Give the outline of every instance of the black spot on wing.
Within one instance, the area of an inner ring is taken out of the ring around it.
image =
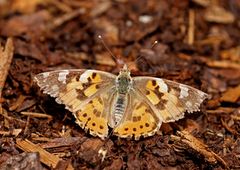
[[[93,80],[89,77],[87,78],[88,82],[91,82]]]
[[[156,84],[156,80],[152,80],[152,85],[155,86],[156,86],[157,82]]]
[[[100,117],[101,113],[101,112],[96,109],[94,109],[93,112],[96,117]]]
[[[167,105],[168,100],[164,99],[161,99],[155,106],[160,110],[164,110],[165,108],[166,103]]]
[[[102,99],[100,98],[98,98],[99,103],[102,105],[104,104]]]
[[[81,74],[77,75],[76,79],[77,83],[80,79],[81,75],[79,75]]]
[[[168,101],[169,100],[163,99],[162,98],[164,95],[165,94],[159,91],[160,89],[160,87],[158,86],[156,86],[154,92],[158,97],[160,101],[155,105],[159,110],[164,110],[165,108],[165,106]]]
[[[170,86],[168,86],[167,92],[170,93],[172,91],[172,87]]]
[[[84,94],[84,88],[83,90],[79,89],[75,89],[77,93],[78,94],[77,99],[82,101],[88,98],[89,97]]]
[[[92,79],[95,79],[97,74],[96,73],[92,73]]]

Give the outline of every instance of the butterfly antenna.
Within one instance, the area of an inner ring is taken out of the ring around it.
[[[100,40],[101,40],[105,47],[113,57],[116,61],[117,62],[119,61],[117,59],[114,55],[109,49],[100,35],[98,36]],[[118,62],[118,64],[119,64],[119,63]]]
[[[134,64],[136,62],[144,55],[153,47],[159,42],[157,41],[155,41],[151,46],[150,48],[149,48],[142,54],[131,64],[129,64],[131,65],[127,67],[130,68],[130,66]]]

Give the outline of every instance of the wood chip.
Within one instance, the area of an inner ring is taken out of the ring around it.
[[[172,140],[177,144],[174,146],[180,145],[182,149],[184,147],[187,149],[185,150],[191,151],[192,149],[199,154],[203,156],[205,161],[210,163],[211,164],[215,164],[218,162],[220,162],[226,169],[230,169],[229,168],[224,160],[216,154],[209,149],[208,150],[208,146],[203,143],[186,131],[177,131],[177,134],[181,136],[180,137],[172,135],[171,136],[171,140]]]
[[[240,85],[236,86],[238,87],[232,88],[230,88],[226,91],[228,92],[223,93],[222,98],[221,96],[220,100],[226,102],[235,103],[240,97]]]
[[[72,19],[77,17],[78,16],[83,14],[86,13],[86,9],[84,8],[80,8],[78,9],[77,9],[68,13],[64,14],[64,15],[53,20],[51,24],[47,26],[47,29],[55,29],[55,28],[60,26],[68,21],[72,20]]]
[[[56,7],[64,12],[71,12],[72,10],[72,8],[71,8],[67,5],[66,4],[61,2],[62,1],[52,0],[47,0],[48,3],[51,4],[55,5]]]
[[[240,120],[240,115],[231,115],[231,118],[235,120]]]
[[[199,58],[203,61],[207,63],[205,64],[210,67],[219,68],[225,68],[240,69],[240,64],[231,62],[226,60],[219,61],[217,60],[212,60],[202,56],[197,57]],[[182,53],[181,53],[177,56],[180,58],[185,60],[189,60],[192,59],[192,56],[187,55]]]
[[[44,148],[52,148],[56,147],[69,146],[73,145],[74,143],[78,141],[78,142],[82,141],[83,142],[88,139],[85,137],[72,137],[70,138],[57,138],[52,140],[47,143],[45,143],[41,144],[41,147]]]
[[[58,163],[61,159],[48,152],[39,146],[26,139],[22,141],[18,141],[16,145],[17,147],[26,152],[39,152],[40,156],[40,161],[46,165],[50,167],[56,168],[56,167]],[[73,170],[74,168],[69,164],[67,168],[67,170]]]
[[[100,15],[105,12],[112,6],[112,2],[110,1],[104,1],[100,3],[94,7],[91,11],[91,14],[90,12],[91,17],[95,17]]]
[[[97,54],[95,55],[96,59],[96,63],[101,65],[116,66],[116,62],[113,59],[109,52],[105,53],[107,54],[103,53],[105,54]],[[89,58],[86,53],[81,52],[79,53],[74,53],[68,52],[66,53],[67,57],[69,57],[82,60],[84,61],[88,61],[89,59]]]
[[[15,129],[12,131],[7,131],[9,132],[4,131],[0,131],[0,134],[3,135],[11,135],[18,136],[18,134],[22,132],[22,129]]]
[[[0,42],[0,100],[2,97],[2,91],[5,84],[6,79],[9,71],[11,62],[12,62],[14,46],[13,48],[13,42],[12,38],[8,38],[4,50]],[[2,114],[2,109],[1,100],[0,103],[0,114]]]
[[[233,14],[222,7],[214,5],[213,5],[211,6],[210,6],[207,10],[204,15],[204,19],[209,22],[214,22],[224,24],[229,24],[234,22],[235,20],[235,18]]]

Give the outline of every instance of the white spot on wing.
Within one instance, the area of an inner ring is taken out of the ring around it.
[[[187,107],[191,107],[192,105],[193,104],[189,101],[187,101],[186,104]]]
[[[45,82],[48,77],[50,73],[48,72],[42,73],[43,75],[43,82]]]
[[[159,78],[158,83],[160,87],[160,91],[163,92],[167,92],[168,91],[168,87],[163,80]]]
[[[51,87],[53,91],[57,91],[58,90],[58,86],[56,85],[54,85]]]
[[[43,78],[47,78],[49,76],[49,72],[45,72],[44,74],[43,72]]]
[[[80,77],[80,82],[85,83],[89,82],[88,81],[88,76],[89,78],[92,74],[92,71],[88,70],[87,71],[83,73]]]
[[[69,73],[69,71],[67,70],[63,70],[63,71],[59,73],[59,75],[58,80],[64,82],[62,83],[66,84],[66,77]]]
[[[183,98],[188,96],[188,88],[184,85],[180,84],[179,88],[181,89],[180,96],[179,98]]]
[[[203,98],[205,93],[199,90],[197,91],[199,96],[202,98]]]

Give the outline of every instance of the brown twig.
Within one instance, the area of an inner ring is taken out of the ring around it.
[[[9,129],[10,128],[9,124],[9,120],[6,118],[4,118],[4,126]],[[6,116],[8,116],[8,114],[6,110],[2,108],[2,114]]]
[[[191,9],[189,11],[189,21],[188,36],[188,44],[191,45],[194,43],[194,22],[195,16],[194,15],[194,11],[195,10]]]
[[[12,111],[17,109],[24,101],[27,97],[28,96],[20,95],[16,102],[9,108],[9,111]]]
[[[0,113],[0,115],[1,115],[10,120],[15,120],[19,121],[23,123],[27,123],[25,121],[15,118],[7,116],[2,113]],[[1,108],[1,110],[2,110],[2,109]]]
[[[26,134],[28,129],[29,129],[30,123],[30,116],[28,116],[27,120],[24,131],[24,136]]]
[[[21,114],[27,116],[31,116],[41,118],[47,118],[52,119],[52,117],[53,116],[42,113],[26,112],[21,112]]]

